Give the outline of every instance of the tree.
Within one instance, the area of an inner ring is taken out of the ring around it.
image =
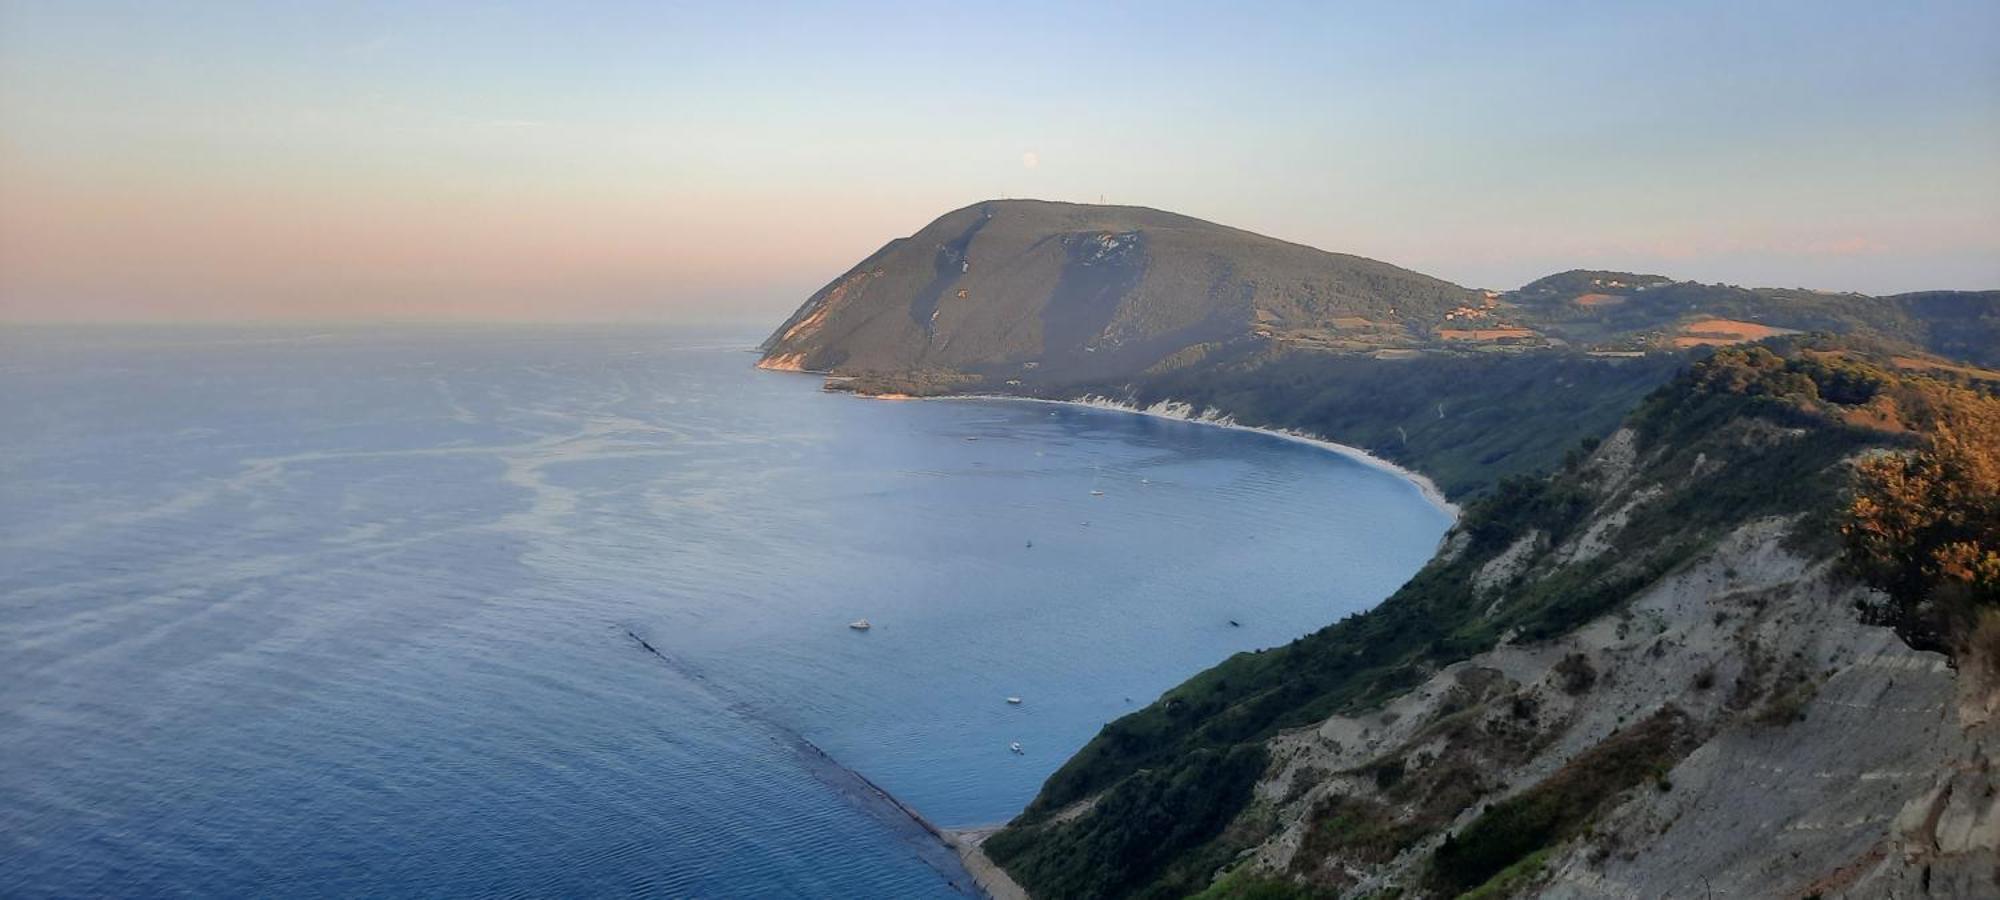
[[[1866,581],[1890,595],[1885,617],[1914,647],[1959,652],[1983,612],[2000,608],[2000,400],[1963,389],[1922,382],[1912,385],[1919,399],[1921,440],[1915,451],[1876,456],[1858,464],[1855,491],[1842,529],[1851,565]]]

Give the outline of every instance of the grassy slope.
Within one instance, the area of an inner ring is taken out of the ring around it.
[[[1662,353],[1639,359],[1607,360],[1564,352],[1463,356],[1433,355],[1411,360],[1381,360],[1345,355],[1299,352],[1219,354],[1201,362],[1118,386],[1098,386],[1098,391],[1123,394],[1143,406],[1170,399],[1224,411],[1242,424],[1300,430],[1358,447],[1429,476],[1447,495],[1457,499],[1483,494],[1507,476],[1554,469],[1579,441],[1606,436],[1633,405],[1686,363],[1685,355]]]
[[[1042,374],[1093,375],[1137,371],[1190,344],[1247,339],[1256,327],[1323,328],[1342,317],[1393,318],[1392,310],[1430,320],[1477,295],[1463,287],[1374,260],[1320,250],[1168,212],[1136,207],[999,199],[949,212],[911,236],[891,243],[816,293],[762,345],[768,355],[799,355],[804,368],[843,374],[981,371],[1011,377],[1033,360]]]
[[[2000,291],[1934,291],[1880,297],[1784,288],[1747,288],[1730,285],[1678,282],[1656,275],[1578,270],[1541,278],[1507,296],[1522,307],[1524,319],[1579,343],[1610,342],[1671,330],[1687,318],[1704,317],[1747,320],[1799,331],[1814,331],[1853,336],[1887,344],[1899,344],[1986,366],[2000,364]],[[1622,298],[1622,302],[1593,307],[1574,304],[1576,296],[1606,292]],[[1622,281],[1624,288],[1601,287],[1596,281]]]

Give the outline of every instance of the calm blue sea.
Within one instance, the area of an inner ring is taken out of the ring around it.
[[[1409,483],[1323,451],[1266,436],[1106,411],[1007,401],[881,402],[821,393],[816,378],[754,371],[753,334],[628,328],[406,328],[391,329],[15,329],[0,336],[0,896],[375,895],[958,896],[966,876],[928,836],[840,771],[849,766],[945,827],[1003,822],[1102,724],[1234,652],[1282,643],[1379,600],[1422,565],[1448,523]]]

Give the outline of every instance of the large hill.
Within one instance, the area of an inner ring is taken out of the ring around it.
[[[818,292],[766,342],[767,366],[841,373],[873,373],[947,370],[1060,378],[1142,371],[1187,346],[1296,332],[1369,334],[1381,327],[1395,332],[1393,343],[1403,343],[1402,317],[1428,320],[1479,298],[1473,291],[1381,262],[1322,251],[1179,215],[1145,208],[1008,200],[979,203],[944,215],[915,234],[890,243]]]
[[[1608,356],[1732,343],[1800,330],[1859,335],[1921,351],[1948,353],[1987,366],[2000,365],[2000,292],[1932,292],[1889,297],[1677,281],[1661,275],[1579,270],[1552,275],[1510,292],[1474,290],[1375,260],[1328,252],[1154,209],[1017,200],[981,202],[946,214],[907,238],[894,240],[816,293],[763,344],[766,367],[901,379],[920,391],[954,385],[1063,384],[1173,369],[1196,361],[1217,348],[1257,347],[1394,357],[1423,352],[1500,353],[1565,348]]]

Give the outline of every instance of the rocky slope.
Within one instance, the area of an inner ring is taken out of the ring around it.
[[[1282,648],[1236,657],[1114,724],[1051,779],[1034,805],[985,847],[1037,896],[1505,896],[1990,896],[1999,891],[2000,797],[1996,799],[1994,693],[1862,615],[1882,599],[1841,572],[1831,515],[1852,459],[1909,440],[1865,412],[1909,403],[1888,371],[1796,346],[1783,358],[1729,351],[1702,363],[1646,401],[1617,432],[1549,480],[1521,480],[1471,509],[1435,562],[1383,605]]]

